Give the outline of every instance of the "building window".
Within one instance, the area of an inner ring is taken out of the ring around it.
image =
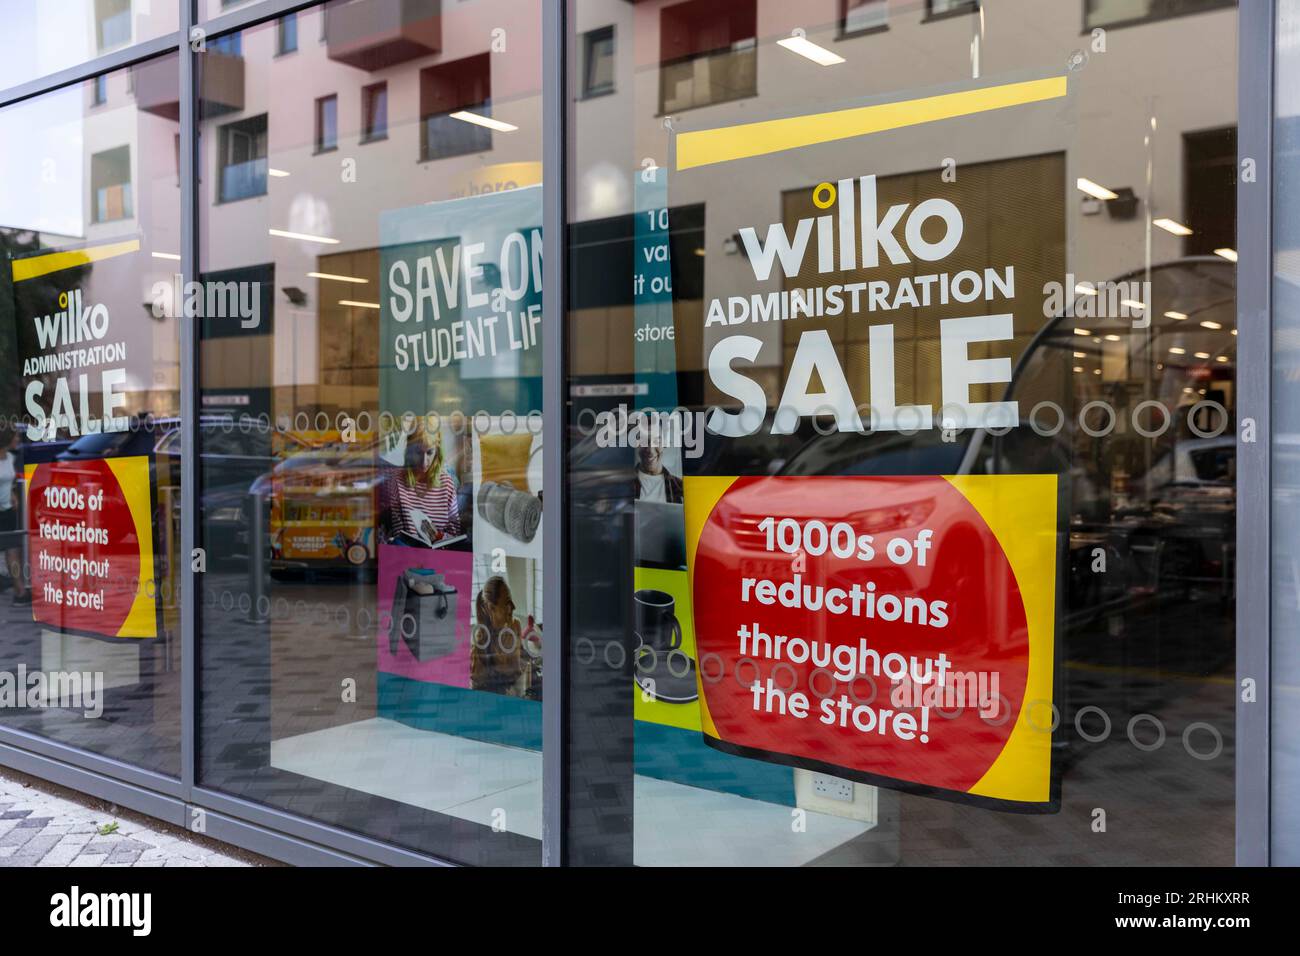
[[[756,6],[754,0],[692,0],[660,10],[660,113],[671,113],[757,95],[756,68]]]
[[[133,207],[130,168],[130,146],[123,145],[91,156],[92,222],[101,223],[130,218],[133,214]]]
[[[287,53],[294,52],[298,49],[298,28],[297,13],[282,16],[277,23],[277,54],[282,55]]]
[[[387,83],[382,82],[364,87],[362,91],[362,143],[386,139],[388,134]]]
[[[843,37],[886,29],[888,25],[888,6],[886,0],[840,0],[839,34]]]
[[[266,194],[267,175],[267,116],[264,114],[224,125],[220,128],[219,157],[219,201],[228,202]]]
[[[102,74],[93,79],[92,86],[92,100],[91,102],[93,106],[103,105],[107,100],[107,76]]]
[[[587,32],[583,39],[583,97],[590,97],[602,95],[614,92],[614,66],[615,44],[614,28],[612,25]]]
[[[489,54],[485,53],[456,61],[427,68],[420,72],[421,160],[432,160],[490,150],[492,146],[492,130],[471,120],[491,117],[490,64]]]
[[[218,37],[207,42],[207,51],[238,57],[242,56],[242,33],[237,32]]]
[[[1203,12],[1214,9],[1236,6],[1235,0],[1085,0],[1085,26],[1088,30],[1098,27],[1129,26]]]
[[[980,7],[979,0],[927,0],[926,11],[927,19],[935,19],[978,12]]]
[[[338,130],[337,125],[337,94],[318,98],[315,102],[315,149],[316,153],[337,149]]]
[[[98,51],[102,52],[128,44],[131,40],[132,25],[130,0],[96,0],[95,9]]]

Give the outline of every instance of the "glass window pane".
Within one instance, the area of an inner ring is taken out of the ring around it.
[[[841,32],[848,34],[881,28],[888,25],[889,13],[887,0],[841,0],[843,7]]]
[[[365,87],[362,92],[363,117],[362,122],[362,142],[386,138],[388,133],[387,84],[381,83]]]
[[[316,101],[316,151],[332,150],[337,147],[338,136],[337,121],[337,113],[338,101],[336,95],[321,98]]]
[[[0,150],[0,283],[0,590],[1,723],[172,777],[180,774],[180,414],[178,328],[173,301],[181,235],[179,181],[172,141],[177,134],[178,68],[176,56],[168,56],[0,109],[0,142],[28,144],[24,150]]]
[[[217,308],[203,319],[200,353],[202,541],[210,558],[201,586],[199,780],[206,786],[420,851],[469,863],[537,863],[540,859],[542,693],[540,346],[541,191],[540,4],[489,0],[437,16],[437,4],[360,2],[309,8],[298,13],[300,35],[326,38],[277,59],[275,23],[243,31],[241,84],[204,80],[202,169],[223,169],[225,177],[201,182],[200,260]],[[492,27],[510,23],[509,55],[491,54]]]
[[[297,14],[290,14],[281,18],[278,22],[278,52],[282,54],[295,51],[298,45],[297,24]]]
[[[131,44],[153,39],[178,30],[178,4],[156,0],[8,0],[4,6],[4,28],[0,33],[0,90],[72,67]]]
[[[1082,5],[983,1],[979,17],[934,17],[960,5],[888,3],[888,31],[864,31],[887,6],[847,2],[795,23],[783,2],[639,4],[578,0],[572,39],[613,23],[624,48],[639,51],[634,81],[574,106],[567,380],[569,427],[569,722],[574,862],[658,864],[1230,864],[1234,859],[1236,275],[1236,10],[1220,5],[1187,17],[1151,17],[1101,56],[1079,53]],[[1192,12],[1188,4],[1151,4],[1148,13]]]
[[[1295,503],[1300,482],[1293,437],[1300,426],[1300,397],[1297,393],[1294,338],[1297,330],[1297,291],[1300,286],[1300,221],[1296,213],[1300,184],[1300,2],[1284,0],[1277,6],[1273,144],[1273,265],[1272,310],[1273,328],[1271,493],[1272,597],[1271,684],[1281,689],[1295,686],[1300,670],[1296,639],[1296,608],[1300,598],[1300,580],[1294,571],[1300,566]],[[1300,862],[1300,808],[1292,797],[1300,777],[1300,750],[1296,747],[1294,729],[1300,708],[1295,695],[1285,691],[1274,696],[1270,715],[1271,865],[1293,866]]]
[[[588,32],[584,37],[585,65],[583,92],[584,96],[594,96],[612,92],[614,87],[614,60],[615,50],[614,31],[611,26]]]

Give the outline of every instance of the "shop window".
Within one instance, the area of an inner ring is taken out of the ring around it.
[[[388,97],[387,82],[370,85],[362,89],[362,143],[388,139]]]
[[[840,0],[839,32],[841,36],[849,36],[886,29],[888,25],[888,7],[887,0]]]
[[[266,194],[267,173],[267,116],[262,115],[224,125],[220,128],[219,197],[220,202],[228,202]]]
[[[284,15],[277,22],[277,53],[281,55],[296,51],[298,47],[298,24],[297,13]]]
[[[315,102],[315,149],[316,153],[331,151],[337,148],[338,142],[337,114],[338,106],[338,99],[336,94],[318,98]]]
[[[154,453],[157,443],[180,430],[178,324],[169,303],[155,297],[154,284],[177,268],[181,193],[175,188],[169,143],[179,127],[176,119],[147,112],[131,97],[119,97],[111,106],[87,110],[107,86],[124,89],[127,70],[67,85],[0,109],[0,142],[42,144],[27,151],[6,149],[5,189],[0,190],[0,260],[4,265],[5,302],[0,309],[0,464],[13,467],[0,510],[10,522],[0,538],[0,671],[61,674],[72,700],[46,699],[37,707],[0,706],[0,726],[171,778],[181,772],[181,662],[179,580],[180,455]],[[88,318],[104,347],[97,351],[28,317],[73,312]],[[160,92],[178,93],[178,56],[174,53],[147,61]],[[70,529],[66,541],[37,533],[49,525]],[[59,488],[99,489],[98,497],[60,493]]]
[[[131,41],[132,25],[130,0],[96,0],[95,11],[98,50],[104,52],[125,45]]]
[[[93,79],[92,84],[92,92],[91,105],[96,106],[103,105],[107,100],[107,76],[102,74]]]
[[[199,201],[197,273],[214,288],[236,291],[254,319],[233,321],[231,309],[199,322],[198,535],[210,572],[200,583],[197,779],[206,787],[382,841],[466,863],[537,863],[540,859],[542,544],[540,531],[542,436],[527,434],[541,407],[542,353],[529,321],[540,317],[541,212],[540,4],[474,0],[482,15],[440,24],[453,62],[402,60],[373,75],[329,61],[324,48],[302,46],[287,96],[285,72],[274,69],[276,21],[247,30],[245,101],[267,116],[205,135],[198,148],[208,170],[255,161],[256,195],[275,177],[269,201],[229,204]],[[367,142],[359,186],[340,178],[333,154],[311,164],[303,155],[341,143]],[[365,0],[352,11],[380,14],[436,6],[428,0],[393,3]],[[510,55],[492,57],[486,23],[508,24]],[[393,275],[406,273],[423,319],[403,310]],[[507,100],[520,134],[493,113],[493,94]],[[274,423],[273,428],[230,428],[244,416]],[[474,345],[440,345],[443,328]],[[485,431],[464,427],[480,409]],[[199,109],[214,106],[209,86]]]
[[[1220,8],[1236,6],[1234,0],[1085,0],[1085,28],[1090,29],[1102,27],[1129,26],[1197,13]]]
[[[613,25],[586,32],[583,39],[584,60],[582,93],[585,98],[614,93],[615,34]]]
[[[660,113],[672,113],[757,95],[756,62],[756,5],[754,0],[692,0],[660,10]]]
[[[420,157],[422,161],[448,158],[492,149],[492,130],[473,120],[491,119],[490,56],[483,54],[427,68],[420,72]]]
[[[130,168],[130,147],[126,145],[95,154],[91,158],[92,220],[99,223],[130,218],[133,214],[133,204]]]

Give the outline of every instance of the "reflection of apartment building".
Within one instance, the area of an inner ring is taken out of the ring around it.
[[[80,221],[85,245],[97,245],[138,238],[142,249],[132,255],[145,261],[134,269],[122,269],[110,261],[88,266],[83,292],[87,302],[116,302],[127,314],[114,315],[114,336],[127,343],[127,412],[172,415],[179,410],[179,362],[175,318],[152,316],[153,284],[170,280],[180,264],[170,251],[179,248],[179,182],[176,164],[176,117],[155,116],[140,107],[135,73],[129,70],[103,75],[83,86],[70,88],[64,95],[81,103],[80,115],[67,126],[80,139],[81,159]],[[113,3],[96,7],[110,19],[99,31],[114,42],[130,42],[127,20]],[[153,64],[167,85],[178,87],[176,58],[170,56]]]
[[[578,36],[615,36],[614,93],[577,103],[578,218],[592,221],[628,215],[637,205],[639,162],[671,167],[675,134],[1065,74],[1070,90],[1062,103],[964,117],[675,174],[669,171],[668,202],[676,208],[703,204],[703,298],[780,288],[779,276],[759,284],[734,239],[739,227],[782,222],[792,213],[788,198],[822,182],[867,175],[925,180],[913,202],[932,194],[946,162],[957,172],[954,187],[970,196],[967,229],[1020,239],[1032,265],[1023,272],[1040,285],[1023,291],[1038,296],[1043,274],[1102,282],[1157,264],[1234,245],[1233,170],[1235,164],[1236,76],[1230,36],[1235,29],[1235,9],[1219,0],[1193,5],[1193,15],[1166,16],[1166,5],[1137,0],[1091,0],[1075,4],[1011,0],[983,5],[969,0],[923,0],[903,4],[869,0],[815,0],[795,5],[743,0],[654,0],[630,4],[614,1],[579,5]],[[631,337],[631,296],[625,295],[591,314],[591,346],[578,345],[578,374],[628,375],[631,350],[610,348],[610,340]],[[759,364],[778,374],[793,348],[779,322],[747,329],[766,342]],[[698,313],[679,327],[679,363],[707,352],[712,340]],[[829,54],[824,63],[785,50],[775,42],[801,33]],[[1080,177],[1103,184],[1127,201],[1106,205],[1074,189]],[[1056,190],[1020,195],[1041,185],[1037,173],[1021,182],[1016,173],[1056,162]],[[1017,306],[1017,349],[1023,349],[1044,318]],[[1001,191],[976,197],[962,168],[975,168]],[[1148,226],[1152,218],[1190,226],[1191,236]],[[815,211],[801,201],[799,216]],[[921,352],[938,346],[917,340]]]
[[[435,0],[354,0],[306,10],[234,36],[212,38],[202,59],[201,190],[201,266],[205,274],[269,283],[273,288],[269,321],[250,333],[215,336],[205,344],[202,374],[208,402],[220,404],[223,396],[272,408],[278,395],[295,408],[316,406],[328,410],[374,406],[378,393],[379,252],[384,212],[434,201],[539,182],[542,135],[537,100],[540,57],[535,10],[521,10],[521,20],[504,24],[491,5],[439,3]]]

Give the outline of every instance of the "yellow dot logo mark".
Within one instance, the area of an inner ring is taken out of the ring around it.
[[[66,308],[68,303],[68,294],[66,291],[59,294],[59,304],[60,308]]]
[[[832,183],[826,182],[822,182],[815,187],[812,194],[812,199],[815,206],[820,209],[826,209],[835,204],[836,198],[836,187]],[[826,198],[822,199],[823,193]]]

